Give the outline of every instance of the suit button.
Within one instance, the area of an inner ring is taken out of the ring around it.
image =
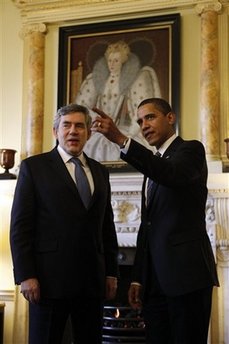
[[[123,252],[119,252],[118,255],[118,263],[120,264],[126,261],[127,258],[125,253]]]
[[[148,221],[147,224],[149,226],[151,226],[151,221]]]

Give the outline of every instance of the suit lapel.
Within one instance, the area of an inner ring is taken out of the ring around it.
[[[152,204],[157,190],[159,186],[159,184],[155,182],[154,182],[151,189],[151,193],[149,202],[147,207],[148,209],[150,208]]]
[[[184,141],[179,135],[170,145],[166,150],[161,158],[164,159],[170,159],[176,150],[178,146],[180,146]],[[151,191],[151,195],[149,203],[147,208],[149,208],[151,207],[156,194],[157,188],[158,190],[159,184],[155,182],[154,181]]]
[[[85,154],[86,159],[91,172],[94,184],[94,192],[92,196],[91,203],[89,204],[94,204],[92,203],[96,200],[99,190],[103,184],[104,183],[100,183],[100,173],[101,173],[100,169],[99,169],[97,164]]]
[[[53,175],[54,175],[59,178],[62,182],[66,184],[68,188],[70,188],[73,192],[78,194],[78,192],[75,184],[63,161],[56,148],[55,148],[50,152],[49,161],[50,165],[53,170]]]
[[[149,209],[151,207],[155,194],[156,191],[159,185],[158,183],[154,182],[151,189],[150,200],[148,201],[148,205],[146,205],[146,199],[145,192],[147,185],[147,178],[145,177],[143,182],[142,189],[142,207],[147,208],[145,209]]]
[[[184,141],[180,136],[176,137],[175,139],[166,150],[163,155],[163,159],[169,159],[177,149]]]

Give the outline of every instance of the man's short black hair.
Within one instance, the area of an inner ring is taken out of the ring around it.
[[[157,109],[158,110],[165,115],[169,113],[169,112],[173,112],[173,111],[169,103],[165,100],[161,98],[148,98],[144,100],[138,105],[138,109],[142,106],[146,104],[153,104]]]

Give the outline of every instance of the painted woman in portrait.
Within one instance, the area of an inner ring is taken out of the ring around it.
[[[90,108],[96,107],[104,111],[105,113],[110,115],[123,133],[148,146],[140,132],[140,128],[136,122],[136,110],[138,105],[143,99],[151,97],[161,97],[161,93],[158,78],[155,71],[152,67],[146,65],[142,66],[140,59],[137,54],[132,52],[129,45],[125,41],[121,40],[107,46],[105,54],[95,62],[92,72],[84,80],[76,97],[76,103],[84,105]],[[84,150],[90,157],[100,161],[116,161],[120,159],[120,150],[118,146],[110,142],[102,135],[98,133],[94,133],[88,141]],[[91,114],[93,118],[93,112]]]

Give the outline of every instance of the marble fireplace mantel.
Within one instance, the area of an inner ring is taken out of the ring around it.
[[[120,174],[111,174],[110,178],[112,194],[112,204],[114,212],[114,217],[118,239],[119,247],[134,247],[136,244],[136,240],[138,229],[140,223],[141,201],[141,188],[143,178],[141,174],[135,173]],[[208,233],[213,246],[213,247],[225,245],[229,247],[229,173],[210,173],[208,177],[208,198],[206,208],[206,220]]]
[[[114,213],[114,218],[118,239],[119,247],[135,247],[138,230],[140,224],[141,206],[141,188],[142,184],[143,176],[137,173],[131,173],[129,174],[111,174],[110,178],[112,194],[112,205]]]

